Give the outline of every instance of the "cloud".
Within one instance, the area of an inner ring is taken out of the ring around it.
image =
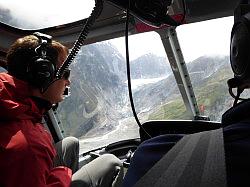
[[[0,20],[13,26],[18,27],[24,29],[36,29],[54,26],[71,22],[86,18],[90,15],[94,5],[95,0],[82,1],[79,0],[73,3],[67,0],[44,0],[39,2],[35,1],[27,0],[22,1],[18,0],[0,0],[0,13],[4,15],[0,17]]]
[[[23,18],[25,17],[20,17],[17,15],[15,15],[11,9],[7,8],[0,4],[0,11],[1,13],[0,17],[0,21],[6,24],[19,28],[23,28],[32,29],[37,27],[36,25],[30,22],[25,19]]]
[[[1,14],[0,17],[0,21],[9,25],[14,26],[18,26],[18,21],[12,16],[11,11],[10,9],[6,8],[1,5],[0,6],[0,10]]]
[[[10,12],[10,10],[6,8],[5,8],[0,5],[0,10],[1,14],[0,17],[0,21],[6,23],[10,22],[12,19]]]

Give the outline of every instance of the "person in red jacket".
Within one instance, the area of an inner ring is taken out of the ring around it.
[[[50,36],[39,33],[34,34],[19,39],[12,45],[7,54],[7,61],[8,73],[0,73],[0,187],[50,187],[89,186],[93,187],[98,186],[119,186],[122,176],[122,165],[119,159],[113,155],[109,154],[101,156],[78,170],[79,142],[75,137],[68,137],[59,142],[54,146],[52,137],[48,131],[44,128],[42,121],[43,113],[51,108],[52,104],[63,101],[65,88],[70,85],[69,74],[69,70],[64,71],[62,78],[55,80],[55,72],[64,62],[68,54],[68,49],[58,42],[52,40]]]

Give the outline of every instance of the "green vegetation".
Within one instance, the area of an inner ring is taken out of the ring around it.
[[[154,120],[171,119],[188,119],[188,117],[187,112],[182,99],[180,98],[179,98],[161,106],[159,110],[156,111],[149,115],[149,120]]]
[[[233,75],[229,67],[221,67],[218,71],[208,78],[201,80],[197,86],[194,85],[194,91],[196,96],[197,102],[199,107],[203,107],[204,111],[201,111],[201,115],[209,116],[211,120],[219,121],[222,113],[226,110],[228,105],[227,103],[230,98],[228,93],[228,89],[226,81]],[[167,103],[161,106],[149,115],[148,120],[177,119],[189,119],[183,100],[179,97],[174,99]]]

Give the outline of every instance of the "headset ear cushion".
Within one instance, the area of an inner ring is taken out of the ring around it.
[[[56,62],[50,58],[52,58],[51,55],[49,57],[48,52],[50,46],[51,48],[52,41],[52,37],[48,35],[42,33],[37,32],[32,34],[37,37],[38,41],[38,45],[34,50],[34,51],[36,55],[32,58],[28,64],[27,68],[28,80],[30,84],[37,88],[43,89],[42,90],[47,87],[53,81],[55,74],[55,66],[53,62]]]
[[[230,55],[230,60],[232,69],[234,73],[236,78],[243,79],[249,77],[250,77],[250,55],[249,51],[250,47],[250,26],[249,22],[248,17],[243,16],[239,21],[234,24],[231,34]]]
[[[55,68],[53,64],[49,59],[39,57],[31,63],[28,70],[30,79],[30,83],[34,86],[38,88],[40,88],[44,87],[50,83],[53,80],[54,76]]]

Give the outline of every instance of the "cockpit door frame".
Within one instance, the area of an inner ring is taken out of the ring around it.
[[[176,31],[175,27],[170,27],[166,29],[157,30],[160,36],[167,55],[168,57],[169,62],[177,83],[179,89],[183,99],[185,105],[187,110],[192,118],[196,120],[196,117],[200,116],[200,114],[196,99],[191,82],[189,75],[183,55],[181,50]]]

